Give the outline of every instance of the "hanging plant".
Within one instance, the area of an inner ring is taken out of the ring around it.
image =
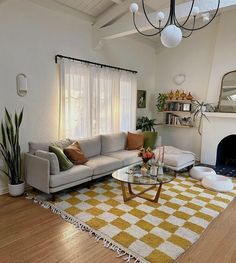
[[[157,98],[157,102],[156,106],[159,113],[160,112],[164,111],[166,102],[167,98],[168,100],[168,95],[164,93],[159,93],[158,97]]]

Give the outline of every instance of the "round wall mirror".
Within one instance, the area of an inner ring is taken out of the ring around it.
[[[236,112],[236,71],[232,71],[225,74],[222,79],[221,88],[221,92],[220,94],[218,107],[220,112],[232,112],[230,113]]]

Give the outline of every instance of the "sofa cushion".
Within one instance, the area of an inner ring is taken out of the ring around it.
[[[46,142],[41,143],[33,142],[29,142],[29,153],[34,154],[38,150],[49,151],[49,147],[50,145],[59,147],[63,149],[64,148],[68,146],[72,143],[69,139],[63,139],[61,140],[60,140],[52,142]]]
[[[70,145],[63,150],[65,154],[72,163],[76,165],[83,164],[87,162],[88,160],[82,151],[78,142],[74,142],[74,143]]]
[[[92,158],[88,160],[88,161],[85,165],[93,169],[93,175],[105,174],[116,169],[118,169],[122,167],[122,161],[108,156],[99,155],[99,156],[92,157]]]
[[[122,132],[120,133],[104,135],[101,135],[101,154],[106,154],[111,152],[115,152],[120,150],[124,150],[126,145],[127,136],[126,133]]]
[[[49,151],[55,153],[56,157],[57,156],[60,168],[60,171],[65,171],[71,168],[72,168],[73,164],[66,156],[61,148],[54,146],[49,146]]]
[[[127,139],[127,150],[134,150],[141,149],[144,145],[144,135],[142,134],[132,133],[128,132]]]
[[[35,155],[41,158],[46,159],[49,161],[50,165],[50,173],[51,175],[55,175],[60,173],[60,169],[58,159],[56,155],[55,154],[55,153],[50,152],[46,151],[38,150],[35,153]]]
[[[157,132],[149,131],[145,131],[143,132],[144,136],[144,147],[145,149],[149,148],[154,149],[155,147],[157,136]]]
[[[86,139],[82,139],[78,140],[80,147],[87,158],[89,158],[95,156],[100,155],[101,151],[101,135],[93,137]]]
[[[123,166],[127,166],[138,162],[141,162],[142,160],[138,155],[139,151],[137,150],[130,151],[126,150],[123,150],[119,151],[106,154],[107,156],[118,159],[122,161]]]
[[[36,154],[34,153],[38,150],[47,151],[48,153],[50,144],[49,142],[47,143],[41,143],[33,142],[29,142],[29,153],[34,154]]]
[[[72,144],[71,140],[69,139],[62,139],[51,143],[52,146],[56,146],[62,149],[66,148],[67,147]]]
[[[60,172],[59,174],[50,176],[50,187],[56,187],[78,181],[92,176],[92,169],[83,165],[78,165],[80,166],[74,166],[70,169],[66,171]]]

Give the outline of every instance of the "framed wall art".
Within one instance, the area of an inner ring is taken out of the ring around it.
[[[137,90],[137,108],[146,108],[146,90]]]

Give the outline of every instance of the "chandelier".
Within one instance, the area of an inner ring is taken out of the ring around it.
[[[187,38],[191,36],[193,32],[201,29],[207,26],[213,21],[217,14],[219,10],[220,4],[220,0],[219,0],[216,8],[213,15],[208,12],[202,14],[199,7],[194,5],[195,1],[196,0],[192,0],[190,10],[188,14],[182,23],[177,19],[176,14],[176,5],[175,0],[170,0],[170,8],[169,15],[164,25],[163,24],[165,17],[165,12],[157,12],[156,18],[157,18],[158,25],[155,25],[150,19],[147,13],[145,6],[145,2],[146,1],[142,0],[142,7],[144,15],[147,21],[155,31],[156,32],[150,33],[144,33],[137,27],[135,15],[138,11],[139,7],[137,3],[132,3],[130,6],[130,10],[133,15],[133,22],[137,32],[144,36],[151,37],[160,34],[162,43],[165,47],[172,48],[178,46],[183,38]],[[202,15],[203,24],[200,26],[196,26],[196,21],[200,14]]]

